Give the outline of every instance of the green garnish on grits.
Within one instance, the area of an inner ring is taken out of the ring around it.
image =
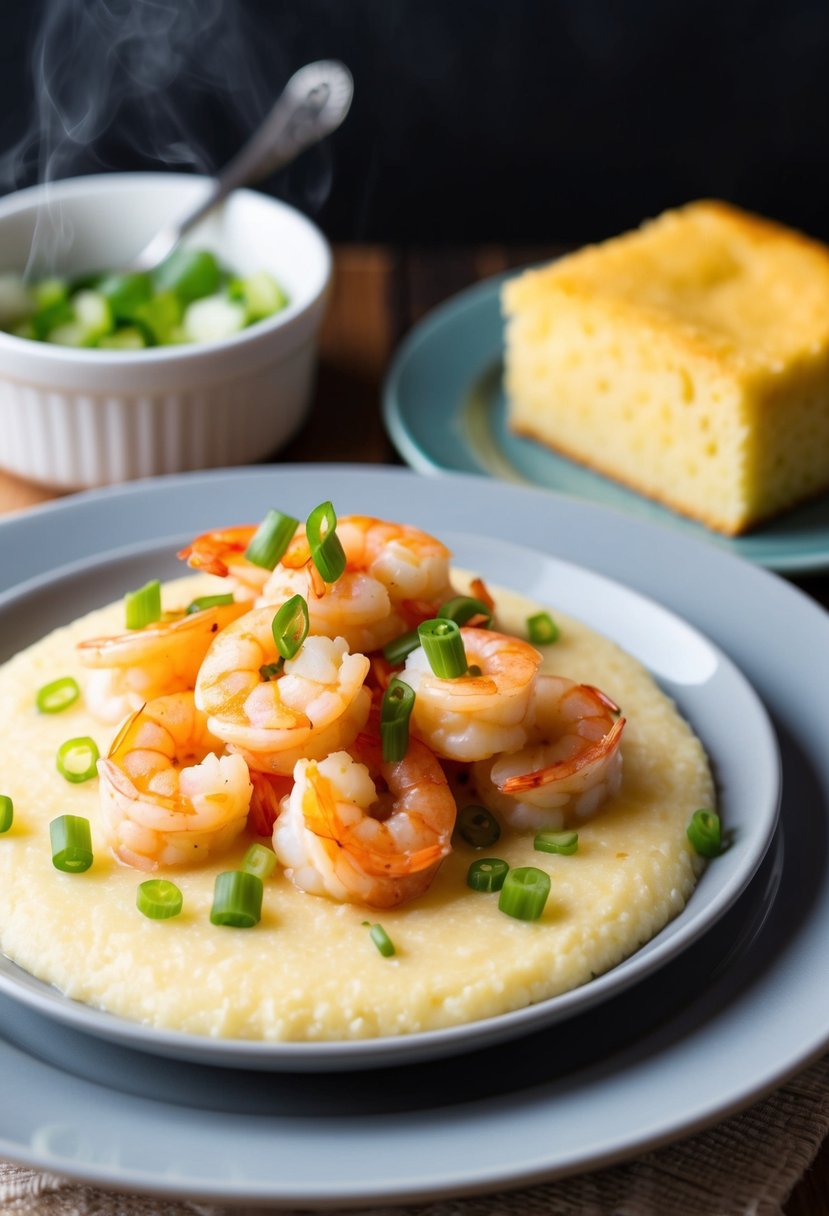
[[[467,675],[468,663],[464,645],[459,626],[454,621],[443,618],[435,618],[422,622],[418,627],[420,641],[433,674],[439,678],[452,679]]]
[[[97,763],[100,755],[97,745],[91,737],[85,736],[67,740],[59,748],[56,759],[56,767],[63,777],[71,783],[83,783],[97,775]]]
[[[74,677],[61,677],[41,687],[36,694],[36,707],[39,713],[56,713],[61,712],[76,702],[80,696],[80,689]]]
[[[577,853],[579,837],[576,831],[544,831],[537,834],[534,839],[534,850],[552,854],[571,855]]]
[[[546,645],[554,643],[560,636],[559,629],[548,612],[541,611],[527,618],[528,638],[533,645]]]
[[[161,586],[159,580],[151,580],[142,587],[125,595],[125,606],[126,628],[130,630],[138,630],[160,620],[162,615],[161,598]]]
[[[68,873],[80,873],[89,869],[93,861],[93,855],[89,820],[80,816],[65,814],[51,821],[49,826],[53,865],[56,869]]]
[[[396,954],[396,949],[391,939],[383,928],[378,922],[369,927],[369,935],[372,941],[381,955],[385,957],[390,957]]]
[[[173,882],[163,879],[150,879],[143,882],[138,886],[136,896],[136,905],[139,911],[149,919],[156,920],[170,919],[180,914],[183,904],[183,896],[181,891]]]
[[[222,872],[217,875],[215,881],[213,902],[210,914],[211,923],[215,925],[242,928],[249,928],[255,926],[261,918],[263,895],[263,880],[257,875],[244,870]]]
[[[507,875],[499,897],[499,909],[508,915],[524,921],[533,921],[539,919],[544,910],[551,887],[551,881],[549,875],[535,867],[528,867],[513,868]]]
[[[276,867],[277,859],[273,850],[258,842],[254,842],[249,846],[242,860],[242,870],[257,876],[263,881],[271,875]]]
[[[483,858],[472,863],[468,869],[467,878],[467,885],[474,890],[484,892],[493,892],[501,890],[508,874],[510,868],[507,862],[500,858]]]
[[[9,831],[13,823],[14,813],[13,799],[7,795],[0,795],[0,835]]]
[[[687,836],[694,850],[700,855],[707,858],[712,858],[717,856],[723,851],[721,825],[720,819],[716,812],[706,808],[702,808],[695,811],[687,827]]]
[[[484,848],[495,844],[501,836],[501,827],[495,815],[485,807],[474,804],[469,804],[459,809],[457,817],[455,830],[466,843],[474,848]]]

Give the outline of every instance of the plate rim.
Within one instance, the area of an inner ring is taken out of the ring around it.
[[[729,1089],[724,1093],[722,1077],[712,1080],[713,1087],[660,1125],[642,1129],[632,1121],[597,1156],[581,1151],[571,1162],[551,1166],[547,1140],[543,1155],[531,1164],[511,1158],[509,1168],[444,1178],[410,1179],[403,1189],[372,1183],[343,1195],[274,1194],[274,1184],[242,1187],[230,1180],[205,1189],[172,1175],[141,1173],[68,1158],[57,1161],[4,1139],[0,1149],[7,1157],[104,1185],[168,1195],[267,1203],[282,1208],[301,1200],[323,1208],[335,1202],[398,1202],[489,1191],[495,1186],[519,1187],[620,1161],[700,1131],[756,1101],[823,1054],[829,1045],[829,1022],[823,1004],[809,1010],[808,1025],[797,1036],[773,1037],[774,1055],[761,1054],[735,1090],[730,1054],[724,1060]],[[209,503],[228,487],[236,494],[267,500],[266,483],[276,476],[296,492],[315,477],[340,478],[349,495],[398,493],[424,480],[408,470],[378,465],[331,465],[273,466],[159,478],[125,492],[132,505],[127,531],[137,526],[135,510],[147,509],[141,528],[154,527],[154,517],[172,503],[188,516],[188,490],[209,493]],[[579,521],[579,541],[589,546],[592,566],[615,578],[622,556],[616,544],[620,532],[652,543],[679,538],[652,520],[635,519],[598,504],[572,502],[563,496],[531,486],[488,485],[475,515],[496,499],[503,519],[513,510],[526,511],[527,535],[533,535],[546,511],[559,511],[564,523]],[[774,712],[791,715],[794,673],[783,664],[784,644],[770,661],[750,620],[728,628],[712,615],[711,604],[680,568],[670,595],[654,595],[665,607],[673,607],[672,598],[687,590],[693,606],[682,603],[689,620],[725,650],[753,681]],[[826,612],[803,592],[753,564],[686,536],[677,541],[686,558],[698,557],[715,579],[735,575],[738,594],[753,607],[759,594],[765,595],[768,609],[790,608],[802,633],[827,638]],[[814,1007],[813,987],[802,960],[816,950],[815,932],[829,924],[829,887],[823,879],[821,888],[789,954],[774,961],[775,979],[794,979],[805,990],[806,1004]],[[443,474],[428,499],[448,500],[463,518],[474,510],[464,496],[480,499],[484,480],[466,473]],[[113,491],[89,491],[59,504],[71,523],[82,524],[113,501]],[[32,512],[6,521],[24,545],[41,532],[47,555],[50,549],[49,530],[55,508],[50,505],[44,522],[32,526]],[[792,1000],[777,1001],[776,990],[766,983],[768,1001],[760,1011],[752,1004],[750,1028],[759,1017],[764,1027],[792,1016]],[[829,768],[814,726],[798,712],[798,723],[807,728],[799,740],[829,789]],[[636,564],[631,576],[624,567],[625,584],[649,595],[654,575]],[[687,1047],[671,1046],[673,1059],[689,1077]],[[718,1036],[733,1034],[733,1027],[717,1014]],[[0,1035],[0,1055],[17,1051]],[[778,684],[771,699],[762,691],[769,682]],[[653,1066],[644,1061],[636,1066],[650,1075]],[[502,525],[496,517],[490,525],[496,535]],[[162,505],[147,507],[147,493]],[[29,1075],[37,1062],[25,1057]],[[699,1072],[699,1058],[690,1061]],[[625,1086],[627,1071],[618,1084]]]
[[[638,949],[589,983],[526,1006],[466,1023],[398,1036],[384,1035],[365,1040],[317,1041],[220,1040],[164,1027],[152,1027],[72,999],[0,954],[0,993],[61,1024],[102,1039],[154,1055],[194,1061],[210,1067],[261,1068],[276,1071],[358,1070],[440,1058],[456,1051],[464,1053],[537,1031],[594,1007],[658,971],[711,930],[741,896],[761,866],[777,826],[782,795],[782,767],[779,748],[766,708],[741,670],[715,642],[680,615],[651,597],[593,570],[518,543],[447,529],[440,536],[451,548],[462,547],[460,566],[467,564],[463,553],[480,547],[495,548],[499,565],[513,558],[538,566],[551,581],[573,579],[593,589],[597,595],[609,591],[633,601],[629,611],[646,611],[664,627],[678,626],[715,656],[716,666],[743,699],[743,710],[752,713],[768,762],[768,797],[739,871],[720,887],[707,907],[701,905],[689,914],[687,910],[705,871],[699,876],[682,910]],[[191,536],[181,533],[124,546],[70,562],[0,593],[0,620],[23,612],[31,598],[45,598],[61,585],[90,576],[102,569],[129,566],[151,558],[167,565]],[[572,616],[565,602],[573,596],[572,581],[562,603],[550,606]],[[632,654],[646,668],[645,659]],[[703,723],[692,723],[696,733]],[[650,676],[659,684],[658,673]]]

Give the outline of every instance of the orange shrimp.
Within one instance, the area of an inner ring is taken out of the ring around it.
[[[513,827],[527,829],[558,828],[590,818],[620,789],[622,774],[621,739],[625,724],[617,705],[598,688],[555,676],[538,676],[531,714],[530,740],[525,748],[474,766],[473,779],[479,797],[492,810],[501,814]]]
[[[208,731],[205,716],[195,708],[192,692],[182,692],[156,698],[127,719],[118,734],[106,759],[99,761],[101,819],[109,847],[122,862],[143,870],[199,862],[227,848],[245,826],[251,795],[251,785],[246,764],[241,756],[219,755],[223,744]]]
[[[346,752],[336,752],[320,762],[300,760],[294,770],[295,786],[274,826],[274,849],[298,888],[343,902],[353,902],[379,908],[393,908],[426,892],[443,858],[449,853],[457,808],[439,761],[423,744],[411,739],[403,761],[383,763],[378,741],[361,734],[353,749],[360,760]]]
[[[469,665],[479,668],[480,674],[448,679],[434,676],[424,651],[419,647],[408,655],[401,678],[415,690],[415,700],[411,721],[413,733],[431,747],[442,758],[463,761],[483,760],[498,753],[522,747],[527,742],[527,716],[541,656],[529,643],[494,631],[467,626],[460,630]]]
[[[365,516],[342,516],[336,526],[347,559],[343,575],[330,585],[322,582],[310,557],[310,550],[305,530],[300,528],[263,589],[260,603],[279,605],[298,593],[307,600],[311,634],[345,638],[351,649],[368,654],[435,614],[440,604],[454,594],[449,581],[449,551],[439,540],[416,528]]]
[[[257,528],[253,525],[241,525],[216,529],[200,535],[178,552],[177,557],[186,561],[192,569],[229,579],[241,594],[238,598],[252,599],[259,594],[272,572],[247,560],[245,553]]]

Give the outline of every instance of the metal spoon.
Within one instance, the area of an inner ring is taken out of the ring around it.
[[[131,262],[128,270],[149,272],[166,258],[190,229],[234,189],[260,180],[293,161],[300,153],[338,128],[347,114],[353,94],[353,80],[347,68],[339,61],[325,60],[305,65],[294,74],[262,124],[238,153],[219,174],[212,189],[196,207],[160,230]]]

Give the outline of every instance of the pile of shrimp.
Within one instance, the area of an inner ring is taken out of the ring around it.
[[[621,787],[623,719],[614,703],[598,689],[539,671],[543,657],[531,643],[472,620],[460,630],[469,666],[465,676],[437,677],[420,645],[393,666],[382,649],[439,612],[457,593],[450,580],[450,552],[439,540],[414,527],[353,514],[336,521],[346,568],[327,584],[314,563],[305,529],[300,526],[272,571],[246,558],[255,527],[226,528],[199,536],[179,554],[194,569],[223,577],[234,600],[187,614],[175,614],[122,636],[90,639],[80,644],[89,709],[104,722],[121,723],[107,757],[99,763],[101,818],[108,845],[122,863],[144,870],[190,865],[220,854],[244,831],[270,838],[289,881],[304,892],[378,908],[392,908],[424,894],[449,851],[458,807],[447,774],[462,770],[469,789],[501,821],[520,833],[571,826],[594,815]],[[405,756],[398,761],[384,759],[380,727],[380,704],[392,676],[415,692]],[[292,658],[280,658],[272,626],[277,609],[299,594],[307,606],[309,632]],[[476,594],[492,603],[485,585],[476,579]]]

